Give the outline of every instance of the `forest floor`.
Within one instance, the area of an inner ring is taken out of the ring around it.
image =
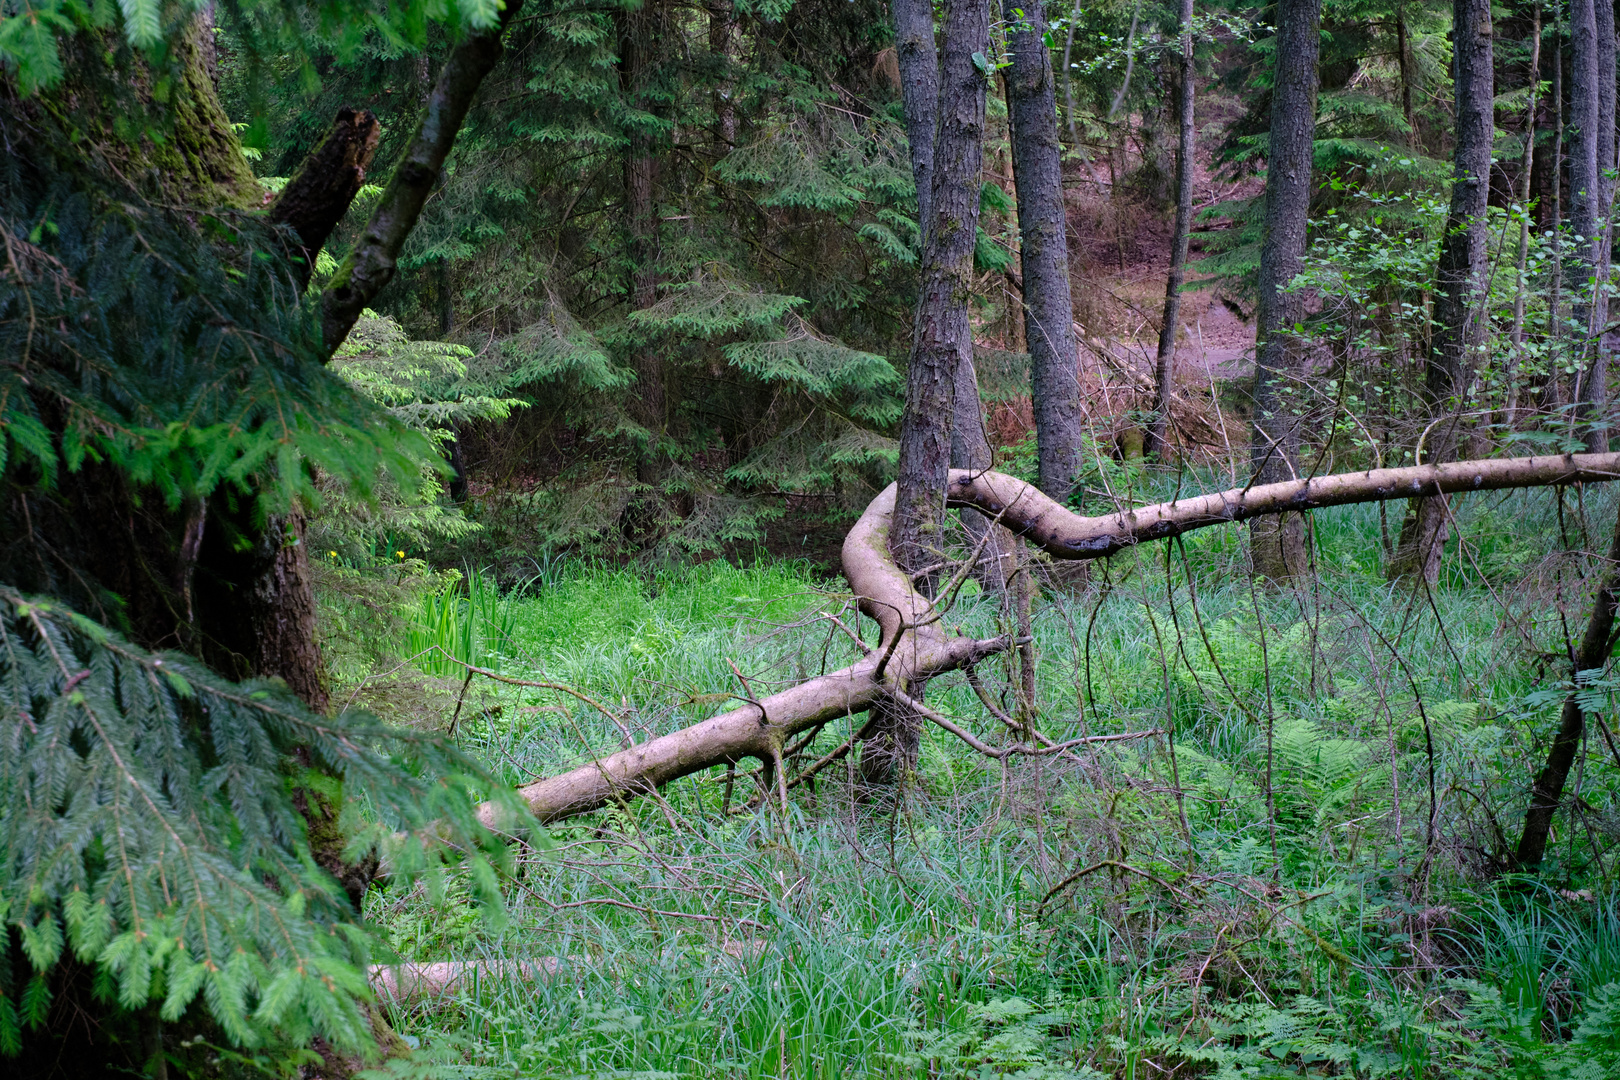
[[[1060,758],[988,760],[937,728],[926,732],[919,772],[897,793],[863,791],[845,762],[780,799],[757,796],[752,762],[689,779],[621,809],[536,831],[517,851],[504,921],[482,920],[453,881],[449,914],[420,886],[373,893],[369,906],[404,963],[459,961],[466,976],[440,993],[395,1001],[393,1020],[447,1076],[1064,1078],[1198,1076],[1620,1076],[1620,909],[1604,855],[1593,865],[1560,835],[1548,882],[1586,882],[1574,891],[1499,889],[1495,859],[1564,694],[1546,659],[1562,650],[1564,607],[1579,605],[1580,563],[1562,550],[1551,491],[1479,498],[1458,509],[1465,547],[1433,594],[1393,593],[1384,585],[1378,509],[1345,507],[1316,514],[1317,579],[1297,590],[1257,591],[1242,572],[1242,530],[1206,530],[1173,549],[1153,545],[1098,565],[1088,586],[1045,589],[1035,607],[1040,726],[1055,738],[1135,734]],[[456,740],[505,784],[549,774],[728,708],[742,672],[756,693],[849,661],[853,650],[819,613],[849,611],[843,587],[796,561],[641,571],[553,561],[525,589],[469,604],[485,660],[510,677],[565,682],[605,705],[607,715],[563,694],[436,676],[401,655],[350,668],[346,698],[384,708],[432,689],[446,704],[465,692]],[[960,675],[931,682],[927,700],[990,740],[999,738]],[[1620,771],[1594,753],[1581,779],[1592,830],[1609,830]],[[975,592],[949,614],[953,625],[982,636],[1008,628],[1010,613],[997,597]],[[1614,512],[1608,496],[1590,496],[1563,523],[1598,530]],[[359,633],[358,608],[328,592],[325,625]],[[849,735],[840,721],[804,749],[796,770]],[[991,695],[1012,704],[1014,672],[982,668]],[[1149,491],[1169,480],[1123,465],[1113,480]],[[447,708],[416,715],[441,727]]]

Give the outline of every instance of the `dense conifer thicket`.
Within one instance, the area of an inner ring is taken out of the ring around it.
[[[516,1075],[753,1077],[1610,1076],[1620,1069],[1620,747],[1611,664],[1620,576],[1609,394],[1617,151],[1615,11],[1608,0],[1007,3],[1003,0],[404,0],[0,0],[0,1058],[28,1075]]]

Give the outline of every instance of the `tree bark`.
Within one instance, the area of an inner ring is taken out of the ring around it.
[[[1596,60],[1596,128],[1597,186],[1596,223],[1591,260],[1595,281],[1602,286],[1593,288],[1591,317],[1591,364],[1586,377],[1585,416],[1593,425],[1585,435],[1589,452],[1605,452],[1609,446],[1607,402],[1609,296],[1607,291],[1612,255],[1612,227],[1610,222],[1614,201],[1615,185],[1609,174],[1616,168],[1616,44],[1613,0],[1595,0],[1594,9]]]
[[[1535,871],[1543,861],[1553,818],[1561,803],[1564,788],[1577,756],[1584,733],[1585,715],[1576,693],[1572,692],[1563,703],[1559,726],[1549,750],[1547,762],[1533,783],[1530,802],[1515,857],[1519,870]],[[1593,603],[1593,608],[1579,647],[1571,658],[1572,678],[1578,680],[1581,673],[1606,669],[1613,649],[1616,599],[1620,592],[1620,519],[1608,556],[1608,565]]]
[[[891,7],[896,36],[896,58],[900,76],[902,106],[917,194],[920,248],[926,248],[927,223],[931,220],[930,210],[936,131],[938,119],[940,70],[936,47],[932,0],[892,0]]]
[[[1408,130],[1408,145],[1415,149],[1419,143],[1413,99],[1413,92],[1417,76],[1417,70],[1410,38],[1410,30],[1404,3],[1397,8],[1395,16],[1403,114]]]
[[[1507,382],[1504,421],[1510,430],[1516,421],[1522,388],[1520,382],[1524,353],[1524,333],[1528,286],[1526,275],[1531,227],[1530,201],[1535,162],[1534,152],[1539,108],[1540,60],[1542,29],[1540,0],[1535,0],[1532,12],[1531,45],[1528,82],[1530,99],[1526,115],[1525,141],[1516,196],[1521,217],[1515,266],[1515,296],[1510,334],[1511,354]]]
[[[1022,6],[1022,16],[1009,20],[1008,41],[1011,63],[1007,79],[1013,164],[1017,200],[1025,335],[1031,357],[1032,401],[1036,431],[1038,487],[1060,503],[1071,499],[1080,462],[1081,410],[1062,175],[1054,77],[1044,36],[1046,17],[1042,0]]]
[[[1565,208],[1563,197],[1566,133],[1562,76],[1563,70],[1563,4],[1554,3],[1554,52],[1552,85],[1554,130],[1552,163],[1549,169],[1551,193],[1549,221],[1552,238],[1551,282],[1549,287],[1547,333],[1553,359],[1542,395],[1544,405],[1555,408],[1563,404],[1561,368],[1563,357],[1560,345],[1565,329],[1561,315],[1564,267],[1563,234]]]
[[[1601,245],[1598,238],[1603,189],[1599,153],[1601,116],[1599,56],[1596,9],[1603,0],[1570,0],[1571,87],[1569,124],[1570,224],[1575,236],[1573,248],[1574,276],[1572,323],[1577,336],[1573,359],[1577,370],[1575,399],[1582,420],[1592,418],[1594,404],[1593,366],[1597,353],[1591,341],[1598,311],[1593,286],[1598,270]]]
[[[538,821],[550,823],[638,797],[682,777],[750,757],[767,762],[794,735],[889,702],[908,685],[974,663],[1009,648],[1007,639],[978,640],[954,636],[943,626],[939,614],[894,561],[886,541],[895,513],[896,490],[893,484],[874,499],[847,536],[842,551],[844,572],[863,612],[880,626],[880,641],[852,665],[558,775],[521,787],[518,793]],[[995,472],[951,470],[946,491],[947,503],[999,517],[1008,528],[1058,559],[1087,560],[1105,557],[1135,545],[1217,525],[1336,505],[1433,495],[1620,480],[1620,453],[1455,462],[1322,476],[1221,492],[1089,518],[1072,512],[1023,481]],[[521,828],[492,803],[479,809],[485,825],[509,831]]]
[[[643,310],[652,306],[657,300],[656,250],[657,234],[653,189],[655,165],[651,133],[639,128],[629,131],[624,160],[624,200],[623,221],[627,267],[625,287],[630,310]],[[667,427],[667,399],[662,351],[654,343],[640,342],[633,348],[632,365],[638,381],[631,405],[632,416],[644,428],[646,441],[638,454],[637,479],[644,485],[657,485],[663,474],[658,445]],[[623,11],[620,16],[620,78],[622,94],[634,102],[645,92],[652,13],[643,9]]]
[[[1192,30],[1194,11],[1193,0],[1181,0],[1181,29],[1178,108],[1180,131],[1177,164],[1177,206],[1166,292],[1155,369],[1155,394],[1152,419],[1148,428],[1145,451],[1164,459],[1168,450],[1167,434],[1173,390],[1173,363],[1179,324],[1179,308],[1188,254],[1192,214],[1195,137],[1194,44]]]
[[[945,474],[949,466],[957,371],[973,359],[969,309],[978,218],[987,79],[978,66],[988,49],[988,6],[971,0],[953,0],[948,8],[938,110],[938,134],[930,180],[929,214],[924,221],[924,251],[912,349],[908,365],[906,403],[901,426],[898,475],[899,493],[891,546],[901,567],[915,570],[938,558],[943,523]]]
[[[924,247],[912,350],[908,362],[906,402],[901,426],[896,506],[888,542],[896,563],[906,572],[917,572],[942,556],[945,506],[944,489],[952,455],[959,382],[966,396],[973,362],[969,309],[979,212],[987,75],[979,66],[989,49],[989,4],[968,0],[951,0],[947,10],[937,109],[938,121],[926,214],[922,220]],[[883,781],[914,766],[919,722],[913,710],[887,711],[868,743],[872,766],[862,765],[868,780]],[[978,416],[976,385],[972,387],[970,408]]]
[[[522,8],[522,0],[507,0],[495,27],[472,33],[454,48],[439,74],[415,134],[394,171],[362,235],[322,294],[323,341],[328,357],[335,353],[364,309],[395,276],[398,256],[439,176],[481,83],[502,56],[501,35]]]
[[[1494,127],[1492,30],[1489,0],[1455,0],[1453,18],[1456,136],[1451,200],[1437,266],[1434,311],[1436,326],[1426,364],[1425,390],[1430,416],[1423,456],[1440,463],[1456,459],[1474,389],[1477,363],[1488,326],[1488,236],[1486,218]],[[1437,580],[1446,536],[1449,511],[1443,499],[1426,499],[1413,501],[1404,517],[1399,543],[1387,569],[1390,580],[1405,580],[1420,575],[1431,584]]]
[[[736,10],[732,0],[715,0],[709,11],[708,39],[710,51],[721,73],[713,92],[718,151],[724,154],[737,144],[737,129],[734,81],[731,77],[732,46],[737,24]]]
[[[1302,268],[1308,226],[1318,73],[1320,0],[1279,0],[1264,226],[1258,285],[1258,336],[1252,433],[1252,462],[1257,484],[1269,484],[1296,476],[1300,419],[1294,415],[1298,380],[1305,374],[1305,343],[1294,330],[1305,315],[1301,296],[1286,290]],[[1251,565],[1258,576],[1277,581],[1288,580],[1305,569],[1303,521],[1297,516],[1286,515],[1257,524],[1250,536]]]
[[[297,237],[301,250],[294,263],[301,288],[308,285],[316,259],[363,185],[380,136],[380,125],[372,112],[345,107],[340,109],[332,128],[279,194],[270,211],[270,221],[290,226]]]

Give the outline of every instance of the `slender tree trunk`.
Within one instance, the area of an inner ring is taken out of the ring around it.
[[[926,247],[926,234],[929,221],[936,132],[939,112],[940,70],[936,49],[932,0],[892,0],[892,16],[895,24],[897,65],[900,73],[902,105],[917,195],[921,246]]]
[[[1454,41],[1456,144],[1451,201],[1437,268],[1434,311],[1436,327],[1426,365],[1425,390],[1431,417],[1423,458],[1439,463],[1455,460],[1467,423],[1465,416],[1473,396],[1477,364],[1487,328],[1488,236],[1486,220],[1493,135],[1493,47],[1489,0],[1454,0]],[[1397,549],[1387,569],[1391,581],[1421,575],[1432,584],[1437,578],[1447,532],[1448,508],[1443,498],[1418,499],[1410,503]]]
[[[1607,287],[1611,262],[1612,240],[1611,218],[1616,185],[1609,175],[1616,167],[1616,48],[1614,0],[1595,0],[1596,101],[1595,142],[1598,193],[1595,208],[1596,223],[1591,260],[1595,282],[1591,302],[1591,364],[1586,378],[1585,415],[1594,425],[1586,434],[1587,449],[1595,453],[1607,450],[1609,443],[1607,408],[1608,397],[1607,378],[1609,354],[1607,329],[1609,302]]]
[[[890,545],[902,567],[914,570],[938,558],[944,511],[944,480],[950,459],[957,370],[963,362],[971,363],[972,340],[969,313],[979,200],[987,79],[974,60],[988,49],[988,8],[971,0],[954,0],[948,8],[939,96],[937,138],[930,180],[929,212],[924,224],[925,244],[900,440],[896,523]]]
[[[1046,19],[1042,0],[1034,0],[1016,21],[1009,20],[1008,40],[1011,62],[1007,83],[1021,250],[1024,320],[1032,373],[1032,400],[1037,439],[1038,487],[1057,501],[1066,502],[1072,495],[1080,461],[1081,407],[1067,238],[1067,220],[1050,53],[1043,38]]]
[[[1577,695],[1572,692],[1563,703],[1559,726],[1549,750],[1547,762],[1535,779],[1516,856],[1519,869],[1536,870],[1543,860],[1553,818],[1561,802],[1564,788],[1577,756],[1584,732],[1585,716]],[[1613,647],[1617,595],[1620,595],[1620,519],[1616,529],[1605,569],[1581,643],[1571,659],[1572,675],[1578,677],[1582,672],[1599,671],[1607,667]]]
[[[709,11],[709,49],[721,71],[721,76],[714,89],[714,106],[719,149],[722,153],[736,145],[737,136],[736,108],[734,98],[735,84],[730,75],[732,60],[731,50],[737,23],[735,8],[732,0],[715,0]]]
[[[1155,395],[1152,418],[1147,434],[1146,451],[1165,459],[1168,451],[1167,435],[1173,391],[1175,345],[1179,328],[1179,309],[1187,262],[1192,215],[1195,130],[1194,44],[1192,30],[1194,10],[1193,0],[1181,0],[1181,45],[1178,106],[1180,130],[1177,165],[1177,206],[1163,314],[1155,370]]]
[[[1526,116],[1525,143],[1521,161],[1521,172],[1516,196],[1521,216],[1516,261],[1514,305],[1510,335],[1511,349],[1503,420],[1510,431],[1516,420],[1521,391],[1521,370],[1524,359],[1524,329],[1528,283],[1526,275],[1531,227],[1530,202],[1539,103],[1541,24],[1541,0],[1535,0],[1531,33],[1531,52],[1529,64],[1529,103]]]
[[[1403,114],[1408,130],[1408,145],[1414,148],[1419,144],[1413,99],[1413,90],[1418,75],[1411,40],[1405,5],[1401,4],[1397,9],[1395,16]]]
[[[1063,85],[1065,105],[1064,119],[1067,126],[1071,143],[1078,144],[1078,138],[1072,84],[1072,51],[1076,26],[1080,12],[1080,4],[1076,2],[1071,12],[1066,30],[1063,58]]]
[[[989,5],[973,0],[951,0],[947,8],[943,56],[939,77],[938,122],[926,214],[923,220],[924,250],[901,429],[895,517],[887,544],[900,569],[912,574],[941,558],[945,508],[945,485],[951,457],[958,373],[972,368],[972,337],[969,316],[979,201],[988,76],[978,67],[989,46]],[[885,779],[915,763],[917,733],[912,717],[895,716],[906,722],[879,726],[863,752],[863,773],[871,780]]]
[[[1305,366],[1304,342],[1293,331],[1304,315],[1300,295],[1285,290],[1302,268],[1308,226],[1318,73],[1320,0],[1279,0],[1264,226],[1258,286],[1258,335],[1251,459],[1258,483],[1279,482],[1296,476],[1300,421],[1291,413],[1292,391]],[[1288,580],[1305,567],[1303,518],[1289,514],[1257,521],[1250,532],[1251,563],[1255,573],[1271,580]]]
[[[1593,404],[1592,366],[1595,355],[1591,340],[1596,312],[1593,284],[1596,277],[1601,246],[1597,239],[1603,187],[1599,173],[1600,76],[1595,0],[1570,0],[1571,85],[1570,118],[1570,225],[1575,235],[1573,257],[1575,281],[1572,290],[1572,328],[1578,336],[1572,357],[1576,371],[1575,401],[1582,419],[1591,417]]]
[[[1551,178],[1550,220],[1553,246],[1549,295],[1547,336],[1552,348],[1547,382],[1543,391],[1543,404],[1551,409],[1563,404],[1561,369],[1566,359],[1560,344],[1563,340],[1564,324],[1561,317],[1564,265],[1563,237],[1564,211],[1563,196],[1566,130],[1564,120],[1562,3],[1554,3],[1554,54],[1552,87],[1554,124],[1553,159],[1549,171]]]
[[[651,133],[635,128],[629,133],[624,160],[624,199],[623,222],[627,263],[626,298],[631,310],[643,310],[655,304],[657,292],[656,256],[657,234],[653,192],[655,165]],[[632,416],[644,428],[646,441],[638,455],[637,478],[644,485],[656,485],[663,475],[660,446],[667,420],[665,377],[662,351],[649,342],[636,345],[631,360],[638,380],[632,400]],[[620,30],[620,77],[622,92],[633,101],[644,93],[652,34],[652,10],[622,12]]]

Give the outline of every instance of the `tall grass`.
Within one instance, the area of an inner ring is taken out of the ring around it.
[[[1176,758],[1162,735],[1090,749],[1080,759],[986,760],[930,728],[915,783],[900,799],[871,798],[850,784],[845,762],[796,790],[786,814],[774,801],[725,815],[723,770],[685,780],[652,798],[539,834],[523,852],[503,929],[457,919],[408,892],[377,892],[372,909],[412,960],[563,957],[554,977],[488,976],[446,1000],[399,1007],[397,1022],[465,1075],[737,1077],[1620,1076],[1620,919],[1608,833],[1620,772],[1596,745],[1581,771],[1583,819],[1562,818],[1555,858],[1532,890],[1491,875],[1497,835],[1515,829],[1556,712],[1561,637],[1584,613],[1587,560],[1563,551],[1613,509],[1541,492],[1469,501],[1458,508],[1466,550],[1433,593],[1393,590],[1382,581],[1381,524],[1374,507],[1315,514],[1316,580],[1296,591],[1257,591],[1241,573],[1242,531],[1208,530],[1173,548],[1145,547],[1098,568],[1086,590],[1048,589],[1034,615],[1042,727],[1055,737],[1172,729]],[[757,693],[851,661],[858,651],[822,613],[854,622],[836,582],[816,581],[798,564],[708,565],[653,573],[553,561],[523,590],[498,594],[487,581],[423,611],[421,642],[468,658],[492,647],[507,673],[569,681],[610,714],[558,694],[508,687],[460,736],[503,782],[523,781],[696,721],[736,702],[740,671]],[[1000,601],[982,593],[959,602],[950,624],[981,637],[1014,630]],[[929,685],[929,702],[998,738],[971,689],[955,675]],[[848,721],[831,724],[808,753],[825,753],[849,734]],[[733,810],[753,794],[750,762],[733,777]],[[991,694],[1011,694],[1011,671],[984,664]],[[1052,888],[1083,867],[1097,867],[1050,899]]]

